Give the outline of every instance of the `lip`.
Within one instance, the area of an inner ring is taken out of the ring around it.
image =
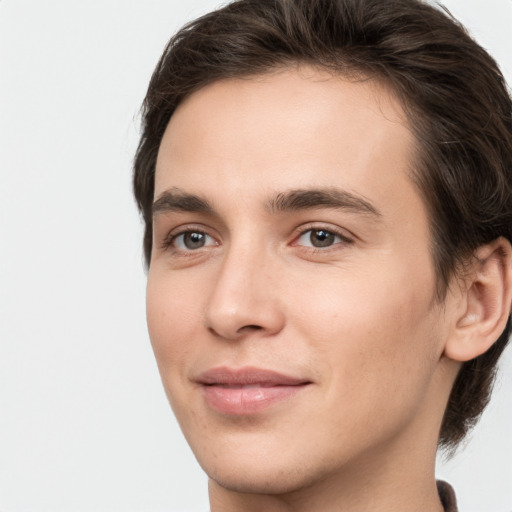
[[[206,371],[199,376],[197,381],[201,386],[203,394],[208,405],[213,409],[221,413],[229,415],[249,415],[261,412],[276,404],[293,398],[312,383],[308,379],[286,375],[271,370],[249,367],[234,369],[226,367],[217,367]]]

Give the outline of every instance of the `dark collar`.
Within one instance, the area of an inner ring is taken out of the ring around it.
[[[458,512],[455,494],[453,488],[447,483],[438,479],[437,483],[437,487],[440,498],[444,508],[446,512]]]

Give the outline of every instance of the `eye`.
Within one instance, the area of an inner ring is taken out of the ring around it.
[[[345,237],[332,231],[324,229],[310,229],[303,232],[297,240],[295,245],[318,248],[326,248],[342,242],[350,243],[351,241]]]
[[[203,248],[209,246],[218,245],[214,238],[207,234],[199,231],[186,231],[172,237],[170,245],[171,245],[176,249],[183,251],[191,251]]]

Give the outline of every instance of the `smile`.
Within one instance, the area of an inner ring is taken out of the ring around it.
[[[210,370],[202,374],[198,380],[201,385],[203,394],[209,407],[220,413],[228,415],[248,415],[261,412],[276,404],[293,398],[311,384],[311,381],[288,376],[268,370],[254,368],[232,369],[223,367]]]

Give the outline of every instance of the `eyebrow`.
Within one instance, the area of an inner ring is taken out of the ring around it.
[[[172,188],[162,193],[157,200],[154,201],[152,205],[152,212],[153,216],[160,213],[175,212],[192,212],[212,214],[214,211],[208,201],[196,195],[187,193],[177,188]]]
[[[377,218],[381,217],[381,213],[371,202],[359,195],[334,187],[317,189],[296,189],[276,194],[276,196],[268,200],[265,205],[267,210],[271,213],[281,213],[325,208],[347,210]],[[189,212],[215,214],[215,210],[207,200],[194,194],[190,194],[178,188],[172,188],[165,191],[153,202],[152,209],[153,216],[161,213],[174,212]]]
[[[359,195],[334,187],[318,189],[298,189],[279,194],[267,203],[267,209],[272,212],[282,212],[326,208],[352,211],[356,213],[366,214],[376,218],[381,217],[380,211],[369,201],[365,198]]]

